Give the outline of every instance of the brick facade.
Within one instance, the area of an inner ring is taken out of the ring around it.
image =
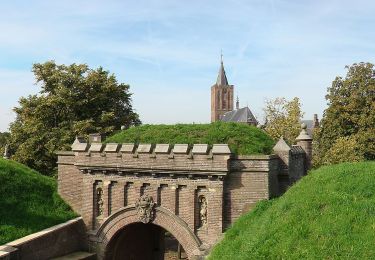
[[[305,174],[303,148],[294,147],[288,156],[288,165],[277,155],[233,156],[226,145],[216,145],[212,147],[202,144],[192,146],[184,145],[157,145],[141,144],[137,146],[133,144],[88,144],[77,140],[73,145],[73,151],[59,153],[58,166],[59,193],[82,217],[88,229],[92,251],[96,251],[100,259],[108,258],[110,245],[118,232],[128,225],[141,222],[137,202],[141,198],[150,196],[155,204],[150,222],[159,226],[172,233],[184,248],[190,259],[207,254],[208,250],[221,238],[223,232],[242,214],[248,211],[260,200],[267,199],[280,195],[287,186]]]

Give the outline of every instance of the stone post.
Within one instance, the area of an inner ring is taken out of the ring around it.
[[[281,136],[279,140],[273,148],[274,153],[278,155],[283,162],[283,169],[287,169],[289,166],[290,152],[291,148],[290,147],[285,141],[283,138],[283,136]]]
[[[4,150],[3,158],[5,159],[9,159],[10,155],[9,157],[9,146],[10,145],[6,144]]]
[[[307,125],[304,123],[302,123],[301,126],[302,129],[298,137],[296,139],[298,147],[299,146],[305,151],[306,155],[306,171],[311,168],[312,154],[312,140],[313,140],[306,130],[307,129]]]

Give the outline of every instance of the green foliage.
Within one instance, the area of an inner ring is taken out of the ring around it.
[[[19,107],[13,108],[17,116],[10,128],[11,132],[10,142],[13,159],[25,164],[47,175],[52,175],[56,165],[56,150],[69,149],[76,135],[85,135],[95,132],[108,134],[124,125],[126,127],[140,123],[137,114],[133,112],[128,85],[118,83],[115,77],[100,67],[94,70],[89,68],[86,64],[57,65],[52,60],[42,64],[33,64],[33,70],[37,83],[42,86],[40,94],[20,98]]]
[[[335,143],[333,145],[327,152],[324,157],[323,160],[325,164],[335,164],[345,162],[356,162],[363,161],[364,159],[361,147],[360,142],[358,142],[355,135],[350,136],[337,138]]]
[[[66,221],[77,216],[62,199],[58,196],[56,181],[49,177],[43,176],[39,173],[19,163],[9,160],[0,159],[0,245],[16,239],[41,230]]]
[[[225,237],[213,250],[209,259],[357,259],[373,259],[375,255],[375,174],[375,162],[363,162],[361,163],[347,163],[330,166],[326,166],[312,172],[291,188],[280,198],[269,201],[263,201],[257,204],[255,209],[243,216],[225,233]]]
[[[173,144],[184,143],[188,144],[201,143],[213,144],[218,143],[227,143],[229,146],[232,152],[239,154],[270,154],[274,145],[274,141],[265,133],[260,129],[245,124],[217,122],[210,124],[187,124],[165,125],[144,125],[136,127],[132,127],[113,136],[107,139],[106,142],[127,143],[150,143],[154,144],[159,143],[166,143]]]
[[[357,150],[360,156],[368,160],[375,160],[375,74],[374,65],[369,63],[360,63],[347,67],[348,71],[345,78],[338,77],[332,82],[332,86],[328,88],[328,93],[326,96],[328,103],[328,107],[325,111],[321,123],[321,127],[315,134],[316,139],[315,143],[314,152],[315,156],[314,160],[316,164],[324,164],[331,163],[326,159],[329,159],[330,149],[337,149],[333,146],[339,138],[349,137],[356,140],[358,146]]]
[[[282,135],[289,144],[294,144],[296,138],[299,134],[301,129],[301,121],[303,114],[301,111],[301,105],[299,99],[296,97],[289,101],[284,98],[277,98],[273,100],[267,100],[264,110],[266,118],[265,129],[270,136],[275,140],[278,140]]]

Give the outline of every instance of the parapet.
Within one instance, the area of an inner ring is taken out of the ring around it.
[[[178,154],[191,154],[192,156],[197,155],[230,155],[232,154],[228,145],[226,144],[215,144],[211,145],[205,144],[195,144],[191,145],[187,144],[146,144],[142,143],[137,145],[133,143],[125,143],[121,144],[117,143],[109,143],[105,144],[101,143],[90,143],[83,142],[78,139],[77,138],[71,147],[73,152],[79,153],[81,152],[88,153],[89,156],[92,153],[109,153],[132,154],[136,155],[139,154],[167,154],[171,155]]]
[[[227,144],[215,144],[211,145],[205,144],[147,144],[143,143],[139,144],[129,143],[92,143],[90,144],[83,140],[77,138],[72,145],[72,151],[69,158],[68,154],[59,153],[59,164],[73,164],[81,170],[81,172],[103,171],[104,167],[107,171],[130,172],[163,172],[167,173],[176,172],[185,172],[201,174],[208,173],[225,175],[229,171],[228,164],[228,160],[233,156]]]

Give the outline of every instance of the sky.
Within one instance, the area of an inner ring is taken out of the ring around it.
[[[93,69],[101,66],[115,75],[119,82],[129,84],[133,100],[133,106],[143,123],[205,123],[210,121],[210,87],[215,83],[220,64],[220,54],[222,50],[228,82],[235,86],[235,95],[239,96],[241,106],[248,105],[258,119],[262,121],[265,100],[280,97],[291,99],[296,96],[300,98],[305,119],[312,119],[314,112],[321,117],[326,106],[325,96],[327,89],[336,76],[346,76],[345,66],[359,61],[375,63],[375,1],[317,0],[234,0],[229,1],[209,0],[174,1],[170,0],[104,1],[91,0],[37,1],[15,0],[0,2],[0,131],[6,131],[15,117],[12,108],[18,105],[19,98],[38,93],[40,89],[31,71],[32,64],[53,60],[59,64],[86,63]]]

